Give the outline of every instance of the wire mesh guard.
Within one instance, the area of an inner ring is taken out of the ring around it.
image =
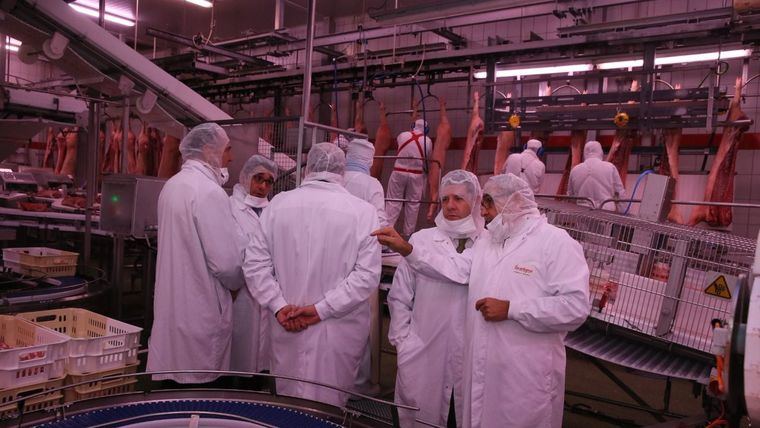
[[[655,223],[603,211],[583,209],[571,203],[552,201],[540,201],[539,207],[550,223],[564,229],[583,246],[590,273],[591,317],[669,343],[707,353],[711,345],[713,319],[727,320],[732,318],[739,284],[739,275],[748,275],[755,249],[755,243],[749,239],[728,234],[667,223]]]

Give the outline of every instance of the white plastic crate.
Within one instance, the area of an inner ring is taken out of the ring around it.
[[[77,265],[78,253],[42,247],[26,247],[24,248],[9,248],[3,249],[3,259],[4,265],[10,269],[23,274],[33,276],[47,276],[51,277],[70,276],[75,275]]]
[[[71,337],[68,343],[66,370],[69,375],[81,375],[124,367],[136,363],[141,329],[123,322],[81,308],[67,308],[17,314],[21,317]]]
[[[121,394],[134,391],[136,386],[137,380],[136,376],[121,377],[110,379],[107,377],[112,376],[131,374],[136,372],[138,365],[137,363],[132,365],[120,368],[97,372],[85,375],[69,375],[66,380],[66,385],[74,385],[84,382],[88,383],[67,388],[64,393],[64,402],[67,403],[95,398]]]
[[[11,388],[18,388],[23,386],[42,383],[55,378],[64,377],[69,337],[17,317],[0,315],[0,341],[11,348],[0,350],[0,391]]]
[[[64,383],[64,376],[41,383],[4,390],[0,390],[0,420],[15,418],[19,416],[18,407],[17,403],[11,404],[6,404],[12,401],[62,387]],[[64,395],[62,390],[55,390],[29,399],[25,401],[23,411],[25,414],[31,412],[41,410],[62,404],[61,401]]]

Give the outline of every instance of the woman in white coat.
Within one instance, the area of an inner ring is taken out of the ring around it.
[[[313,145],[307,157],[306,178],[299,188],[275,196],[261,216],[261,233],[257,233],[247,249],[243,268],[248,289],[258,302],[275,314],[278,323],[271,322],[272,373],[311,380],[347,389],[352,389],[369,336],[370,310],[368,298],[379,283],[381,264],[380,245],[369,235],[379,224],[374,206],[348,193],[342,184],[345,167],[345,158],[342,151],[331,142]],[[345,405],[348,397],[336,391],[301,382],[277,380],[278,393],[320,401],[339,406]],[[308,329],[292,328],[292,323],[306,323]]]
[[[434,425],[446,426],[458,419],[457,426],[461,426],[463,395],[463,369],[465,315],[467,306],[467,287],[451,281],[433,278],[413,271],[403,259],[396,271],[388,299],[391,315],[388,339],[397,349],[398,368],[395,390],[395,401],[420,408],[419,413],[406,410],[399,410],[401,427],[424,426],[415,422],[415,418]],[[481,190],[477,177],[466,170],[453,170],[442,178],[440,195],[442,207],[435,220],[436,227],[421,230],[412,235],[410,242],[419,251],[434,253],[443,258],[455,255],[472,246],[483,229],[484,223],[480,213]]]
[[[189,370],[229,370],[232,327],[232,292],[243,285],[240,248],[229,243],[235,242],[237,233],[231,212],[228,197],[221,186],[224,182],[224,167],[231,161],[229,139],[224,130],[217,124],[201,124],[192,129],[182,141],[179,148],[184,161],[181,171],[168,180],[161,191],[158,202],[158,251],[154,300],[154,322],[149,343],[147,371]],[[154,375],[155,380],[167,379],[182,383],[206,383],[217,379],[217,374]]]
[[[268,310],[263,310],[245,287],[238,294],[233,303],[233,331],[232,342],[231,371],[260,372],[269,369],[270,349],[268,325],[273,316]],[[277,174],[277,166],[273,161],[261,155],[254,155],[246,161],[239,175],[239,183],[235,184],[230,200],[232,215],[238,228],[239,248],[243,256],[245,249],[261,226],[259,220],[262,210],[269,204],[268,195],[271,191]]]
[[[473,248],[456,257],[444,259],[423,251],[415,251],[390,231],[378,232],[381,242],[407,255],[406,260],[415,271],[469,285],[465,335],[464,386],[464,427],[561,427],[564,401],[565,357],[564,336],[583,323],[590,311],[588,283],[589,274],[581,246],[564,231],[547,223],[545,217],[540,215],[528,184],[512,174],[491,177],[484,187],[484,193],[494,201],[498,213]]]

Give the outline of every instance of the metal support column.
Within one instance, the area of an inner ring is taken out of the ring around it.
[[[275,0],[275,8],[274,29],[275,31],[285,29],[284,21],[285,17],[284,18],[285,8],[285,0]]]
[[[651,110],[652,92],[654,87],[655,71],[655,44],[646,44],[644,51],[642,77],[640,97],[640,106],[639,118],[645,118],[638,129],[648,132],[651,130],[650,116],[649,111]]]
[[[111,300],[111,313],[114,314],[115,318],[120,319],[122,315],[122,278],[124,259],[124,237],[120,235],[114,235],[113,239],[113,243],[111,279],[111,289],[114,297]]]
[[[485,122],[486,126],[485,133],[488,134],[495,132],[494,120],[495,116],[494,108],[496,69],[496,63],[494,58],[488,58],[486,66],[487,75],[486,79],[485,100],[486,98]]]
[[[101,110],[101,102],[90,102],[88,128],[86,143],[86,161],[84,165],[86,169],[86,194],[85,227],[83,251],[83,261],[86,266],[90,265],[91,251],[91,240],[92,218],[93,206],[98,186],[98,167],[99,163],[98,154],[99,134]]]
[[[301,178],[301,166],[303,155],[303,149],[305,129],[304,122],[308,119],[309,115],[311,88],[312,60],[315,27],[316,5],[316,0],[308,0],[307,9],[308,13],[305,56],[304,57],[304,76],[302,96],[302,102],[301,117],[299,121],[299,134],[296,160],[297,164],[297,169],[296,184],[300,186]]]

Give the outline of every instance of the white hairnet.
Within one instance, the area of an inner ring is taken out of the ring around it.
[[[356,162],[361,165],[368,166],[372,165],[375,150],[374,145],[365,139],[352,139],[348,146],[346,156],[346,164]]]
[[[542,142],[536,139],[530,139],[527,143],[526,147],[531,150],[537,153],[542,147]]]
[[[247,194],[250,193],[251,180],[256,174],[263,173],[267,173],[272,174],[273,178],[277,178],[277,165],[271,160],[261,155],[257,154],[250,157],[243,166],[239,175],[239,182],[246,191]]]
[[[414,123],[414,130],[421,133],[424,133],[425,129],[427,126],[427,122],[422,119],[417,119]]]
[[[467,201],[471,208],[471,214],[479,230],[483,229],[485,221],[481,215],[481,204],[482,194],[480,185],[477,177],[471,172],[465,170],[457,169],[449,172],[442,178],[439,193],[441,199],[448,194],[455,193]],[[464,193],[458,193],[459,189],[464,189]]]
[[[222,168],[222,156],[226,147],[229,143],[229,138],[223,128],[215,123],[203,123],[193,128],[182,140],[179,147],[179,150],[184,160],[194,159],[207,163],[213,167],[218,168]]]
[[[306,178],[312,178],[319,179],[323,178],[336,179],[341,179],[345,171],[346,160],[343,152],[337,145],[330,143],[319,143],[312,146],[307,157]],[[330,177],[330,173],[338,177]]]
[[[533,192],[527,182],[513,174],[507,173],[490,177],[483,188],[483,193],[490,195],[494,202],[496,208],[498,212],[503,212],[508,202],[515,193],[522,195],[526,199],[531,201],[535,207],[535,200]]]
[[[597,141],[591,141],[587,142],[584,147],[584,160],[595,158],[593,159],[603,159],[603,150],[601,144]]]

